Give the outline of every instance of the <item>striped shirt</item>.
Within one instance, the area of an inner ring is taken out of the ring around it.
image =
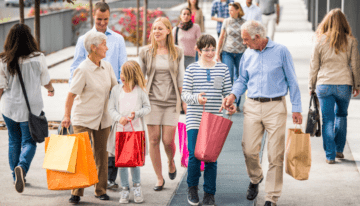
[[[208,99],[205,105],[205,111],[215,114],[222,117],[222,113],[219,113],[219,109],[221,106],[223,97],[224,97],[230,94],[232,85],[230,78],[230,74],[227,66],[223,63],[217,62],[214,67],[210,68],[205,68],[200,65],[198,61],[188,66],[185,73],[182,94],[182,100],[186,102],[187,104],[186,125],[187,131],[191,129],[199,129],[201,119],[203,111],[203,105],[200,105],[198,101],[198,95],[203,92],[207,95],[202,95]]]

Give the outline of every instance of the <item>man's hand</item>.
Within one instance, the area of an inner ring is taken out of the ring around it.
[[[301,113],[297,112],[293,112],[292,119],[293,117],[293,123],[296,124],[302,124],[302,117]]]
[[[228,112],[228,115],[233,115],[236,111],[236,107],[234,104],[230,106],[228,110],[229,114]]]
[[[130,116],[128,116],[128,119],[132,121],[133,120],[135,116],[135,112],[131,112]]]
[[[236,99],[234,94],[230,94],[230,95],[224,98],[222,104],[221,109],[220,107],[219,112],[222,112],[222,109],[225,109],[229,111],[230,112],[229,110],[231,106],[231,104],[232,106],[235,100]],[[236,106],[235,109],[236,111]]]
[[[353,89],[353,93],[354,97],[358,96],[360,91],[359,89]]]
[[[69,128],[70,124],[71,124],[70,117],[65,116],[63,120],[62,121],[61,125],[62,127]]]
[[[124,126],[129,122],[127,118],[125,117],[121,117],[121,119],[119,121],[120,124]]]
[[[207,95],[204,93],[200,93],[198,96],[198,100],[200,105],[205,105],[206,101],[207,103],[207,98],[206,97],[202,97],[202,95]]]

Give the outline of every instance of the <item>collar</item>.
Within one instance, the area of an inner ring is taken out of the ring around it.
[[[93,62],[90,60],[88,56],[86,58],[86,64],[87,62],[86,66],[93,71],[94,71],[99,68],[100,68],[104,69],[102,61],[104,60],[101,60],[100,62],[100,66],[98,66]]]
[[[105,30],[105,35],[111,35],[112,33],[112,32],[107,26],[106,32]],[[95,27],[95,24],[92,29],[93,31],[97,31]]]
[[[268,39],[268,42],[266,46],[265,47],[265,48],[270,47],[268,48],[273,47],[275,46],[275,44],[269,37],[265,37]]]
[[[245,8],[246,7],[250,9],[254,8],[255,5],[252,3],[250,7],[247,7],[247,4],[245,4]]]

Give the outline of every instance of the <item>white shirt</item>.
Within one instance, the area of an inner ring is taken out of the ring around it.
[[[242,8],[245,14],[242,18],[243,18],[248,21],[251,20],[259,21],[260,22],[262,21],[261,16],[262,16],[261,9],[253,3],[249,8],[245,3],[244,5],[243,3]]]
[[[31,54],[29,58],[24,59],[20,58],[19,63],[20,68],[31,110],[32,114],[39,116],[43,108],[43,103],[41,91],[41,85],[47,85],[50,81],[50,76],[48,72],[48,68],[46,63],[44,54],[37,52],[32,54]],[[7,63],[0,60],[0,89],[5,89],[1,98],[1,111],[3,115],[11,119],[16,122],[27,122],[28,120],[29,113],[23,93],[18,75],[11,76],[7,68]]]

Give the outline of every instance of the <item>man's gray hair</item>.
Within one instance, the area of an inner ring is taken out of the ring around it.
[[[87,34],[86,35],[84,39],[84,46],[86,50],[89,54],[92,52],[91,49],[91,45],[95,45],[96,47],[104,41],[102,40],[106,40],[107,38],[105,34],[101,32],[93,31],[92,31]]]
[[[261,37],[259,38],[266,38],[266,29],[261,23],[257,21],[252,20],[250,21],[246,21],[241,27],[241,31],[242,31],[246,30],[252,39],[254,39],[256,34],[257,34]]]

